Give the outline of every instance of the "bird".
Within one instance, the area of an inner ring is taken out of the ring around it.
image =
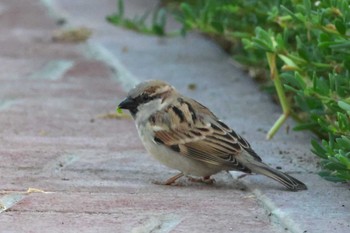
[[[191,98],[185,96],[180,93],[171,85],[164,81],[158,80],[149,80],[140,83],[129,91],[126,98],[118,105],[118,109],[128,110],[134,120],[140,138],[145,148],[149,154],[161,163],[168,167],[179,171],[180,173],[166,180],[163,184],[167,185],[171,185],[182,176],[193,177],[193,180],[200,180],[208,183],[212,181],[211,176],[222,171],[240,171],[248,174],[253,173],[264,175],[280,183],[291,191],[307,190],[307,186],[302,182],[295,178],[287,174],[272,168],[262,161],[261,157],[254,151],[248,141],[238,134],[218,118],[215,114],[202,104]]]

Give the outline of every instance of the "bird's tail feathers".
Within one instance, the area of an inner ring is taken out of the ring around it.
[[[288,190],[293,191],[306,190],[307,186],[303,183],[297,179],[289,175],[272,168],[265,164],[257,161],[255,163],[251,163],[249,164],[251,165],[247,166],[252,172],[264,175],[277,181],[286,187]]]

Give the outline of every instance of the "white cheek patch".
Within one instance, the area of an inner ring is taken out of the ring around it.
[[[144,122],[147,121],[150,116],[156,112],[162,109],[164,105],[164,103],[161,103],[161,99],[156,99],[144,104],[142,104],[138,106],[138,111],[136,115],[136,121],[140,123],[140,122]]]

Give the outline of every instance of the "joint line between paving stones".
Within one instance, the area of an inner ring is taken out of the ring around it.
[[[64,20],[66,19],[68,14],[57,6],[55,3],[55,0],[38,0],[47,8],[49,16],[57,20]]]
[[[182,217],[178,215],[172,214],[164,214],[166,215],[158,216],[152,216],[146,219],[141,225],[136,227],[131,230],[131,233],[138,233],[142,232],[153,233],[167,233],[172,231],[175,227],[181,223],[182,219]]]
[[[84,47],[83,45],[83,55],[89,58],[93,58],[97,60],[101,61],[108,65],[115,73],[114,79],[118,81],[126,91],[130,89],[140,82],[116,57],[104,47],[98,43],[88,43],[88,41]],[[69,25],[68,18],[69,14],[62,9],[61,9],[55,4],[55,0],[40,0],[41,3],[48,9],[49,15],[53,18],[57,20],[62,20],[62,19],[66,21],[66,25]]]
[[[270,218],[272,223],[276,225],[276,227],[280,227],[287,228],[289,232],[294,233],[304,232],[300,229],[300,227],[296,223],[296,222],[291,219],[286,213],[280,210],[271,199],[265,196],[260,190],[256,189],[250,189],[251,192],[255,195],[257,199],[260,203],[263,208],[271,214]]]
[[[2,111],[8,109],[14,105],[18,104],[20,101],[21,100],[11,99],[5,99],[1,100],[0,98],[0,111]]]
[[[104,47],[98,43],[95,43],[89,42],[84,46],[86,46],[84,50],[84,55],[88,57],[89,58],[93,58],[103,62],[112,68],[114,75],[115,73],[114,79],[119,82],[122,86],[124,90],[128,90],[132,88],[137,84],[140,82],[113,54]]]
[[[286,228],[288,228],[288,231],[292,233],[297,233],[302,232],[297,224],[285,213],[280,210],[271,199],[265,196],[260,190],[253,188],[252,189],[252,185],[249,181],[245,180],[240,180],[242,185],[244,185],[248,190],[254,194],[261,207],[267,212],[271,214],[269,217],[271,221],[271,223],[275,225],[276,228],[282,228],[283,231]],[[229,172],[232,177],[237,179],[237,176],[233,173]]]
[[[57,80],[62,77],[62,75],[66,73],[74,64],[74,62],[69,60],[53,60],[55,61],[50,61],[46,63],[44,67],[30,76],[30,78],[35,79],[40,79]]]
[[[61,210],[63,211],[55,210],[32,210],[20,209],[22,210],[14,209],[8,209],[7,213],[8,212],[12,212],[31,213],[39,213],[56,214],[56,213],[63,214],[77,214],[96,215],[111,215],[120,213],[119,211],[114,212],[110,212],[92,211],[71,211]],[[1,214],[1,210],[0,212]]]
[[[15,205],[20,201],[24,199],[25,197],[25,195],[23,194],[15,193],[13,194],[9,194],[4,196],[0,198],[0,213],[1,213],[8,210]]]

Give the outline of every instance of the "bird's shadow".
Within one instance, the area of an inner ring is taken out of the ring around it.
[[[215,179],[215,182],[209,184],[204,182],[195,182],[187,177],[183,177],[179,179],[174,183],[170,185],[166,185],[162,184],[157,180],[151,180],[152,184],[160,187],[167,188],[195,189],[200,190],[213,190],[211,189],[220,190],[239,190],[243,192],[251,191],[257,190],[270,192],[275,191],[281,192],[282,191],[288,191],[282,186],[278,184],[273,182],[251,181],[246,181],[246,177],[241,178],[233,177],[227,173],[220,173],[211,177]]]

